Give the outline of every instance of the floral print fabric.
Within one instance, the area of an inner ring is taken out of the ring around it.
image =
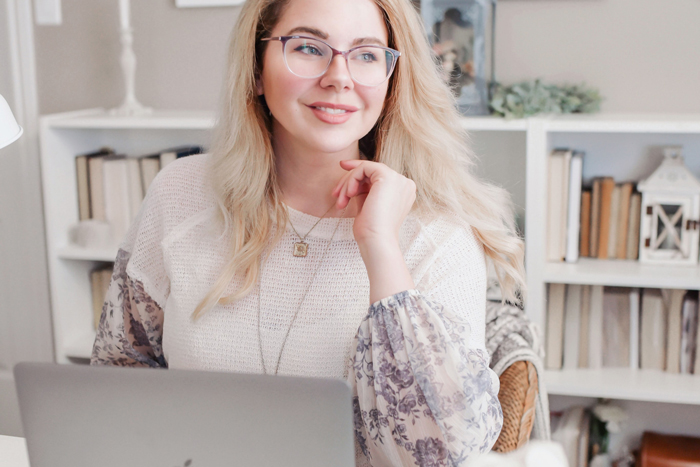
[[[91,358],[91,365],[135,366],[161,368],[168,368],[162,350],[163,309],[144,291],[144,284],[127,276],[126,269],[130,254],[120,248],[117,256],[111,281],[104,305]]]
[[[356,441],[373,467],[418,465],[424,467],[460,466],[477,454],[489,451],[498,438],[502,425],[502,411],[498,401],[499,379],[489,367],[487,351],[468,347],[469,324],[436,303],[429,301],[417,290],[408,290],[383,299],[371,305],[356,334],[353,347],[355,352],[350,361],[349,379],[353,389],[354,426]],[[126,275],[129,252],[119,250],[93,349],[91,365],[139,366],[158,368],[168,368],[162,349],[163,309],[144,291],[143,284]]]
[[[468,344],[469,325],[437,304],[429,301],[417,290],[407,290],[374,303],[359,328],[355,341],[356,353],[352,359],[349,379],[353,386],[354,424],[356,439],[374,467],[417,465],[423,467],[460,466],[477,455],[489,451],[499,436],[503,418],[501,407],[498,400],[499,380],[488,364],[488,356],[485,350],[470,348]]]

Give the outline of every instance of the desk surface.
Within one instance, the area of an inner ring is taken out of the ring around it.
[[[29,463],[25,438],[0,435],[0,467],[29,467]]]

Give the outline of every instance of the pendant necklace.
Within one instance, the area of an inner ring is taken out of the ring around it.
[[[305,241],[305,239],[316,226],[325,216],[332,209],[335,204],[335,202],[312,227],[303,237],[297,232],[292,223],[290,218],[289,222],[296,235],[299,237],[300,241],[294,243],[293,256],[298,257],[306,257],[308,252],[308,245]]]
[[[289,334],[300,310],[306,296],[322,263],[324,258],[332,243],[334,237],[347,209],[347,205],[341,215],[330,239],[309,282],[300,302],[295,312],[290,325],[286,332],[273,374],[277,375],[281,359],[286,343]],[[258,308],[257,312],[258,324],[257,328],[258,334],[258,339],[260,354],[260,359],[264,374],[268,374],[264,361],[263,352],[260,321],[261,319],[261,290],[262,276],[262,256],[261,254],[258,284]]]

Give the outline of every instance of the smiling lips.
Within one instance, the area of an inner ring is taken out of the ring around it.
[[[313,112],[315,116],[325,123],[334,124],[338,124],[343,123],[349,119],[351,115],[359,109],[353,106],[323,102],[314,102],[313,104],[307,105]]]

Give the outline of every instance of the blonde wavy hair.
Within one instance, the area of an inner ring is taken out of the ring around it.
[[[445,212],[452,213],[470,225],[493,264],[505,300],[518,302],[525,292],[523,257],[524,245],[516,232],[513,207],[507,191],[479,180],[472,172],[475,158],[468,135],[460,124],[460,117],[449,89],[440,76],[419,15],[409,0],[374,0],[383,13],[389,35],[389,46],[403,52],[389,83],[383,111],[371,132],[360,141],[360,147],[370,159],[384,164],[416,182],[417,192],[413,210],[433,217]],[[256,285],[259,273],[259,259],[273,230],[273,221],[284,226],[288,220],[277,179],[272,143],[271,120],[264,102],[256,93],[256,78],[260,75],[265,45],[260,39],[269,36],[290,0],[246,0],[230,39],[225,82],[222,90],[220,116],[213,137],[211,152],[211,173],[225,232],[231,232],[232,251],[219,278],[192,314],[194,321],[217,304],[228,304],[246,296]],[[242,275],[242,286],[230,296],[222,296],[237,273]],[[282,237],[285,229],[276,229],[273,245]]]

